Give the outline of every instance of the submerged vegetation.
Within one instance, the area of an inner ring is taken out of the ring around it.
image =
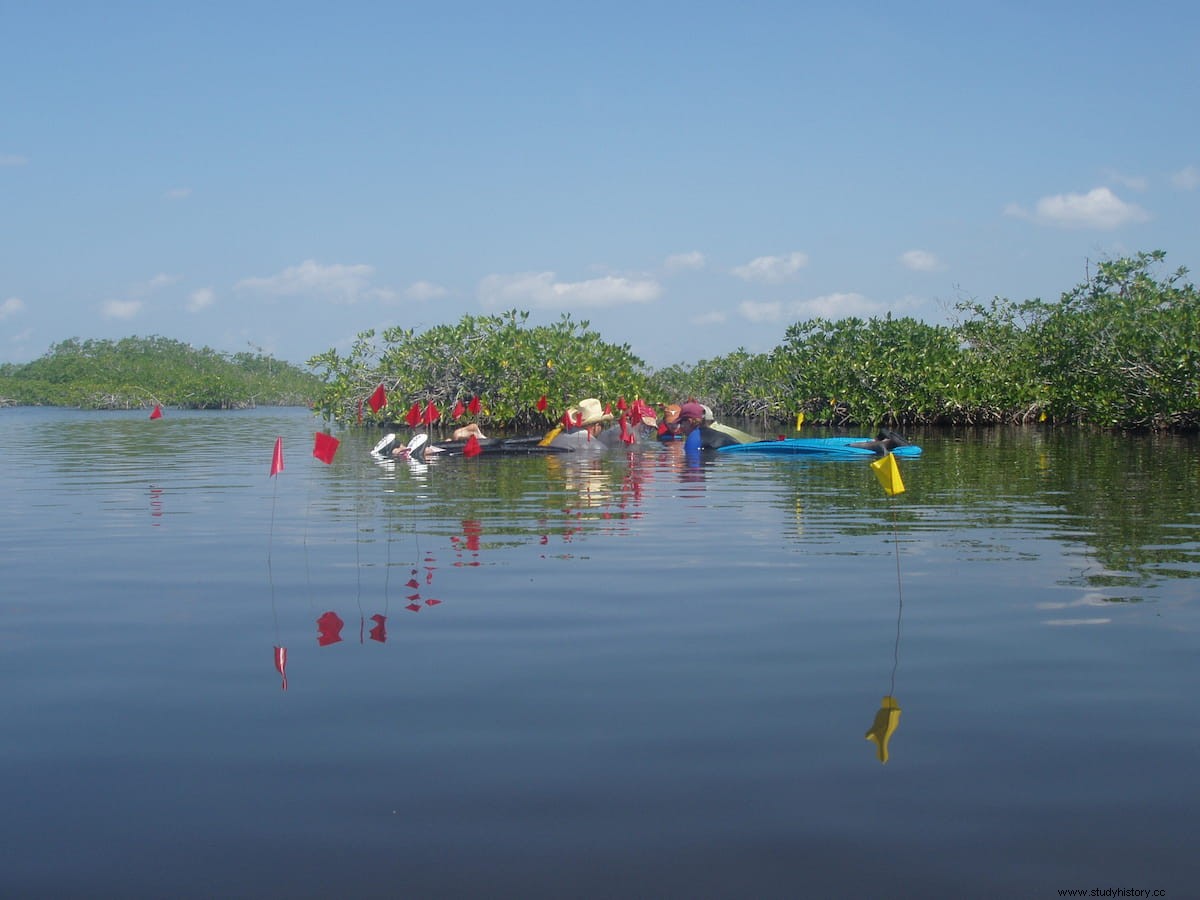
[[[161,404],[180,408],[229,409],[269,405],[308,405],[319,389],[317,379],[307,371],[259,352],[220,353],[208,348],[197,349],[178,341],[156,336],[147,338],[131,337],[117,341],[72,339],[54,345],[46,355],[25,365],[0,364],[0,401],[7,405],[49,405],[99,409],[133,409]]]
[[[1156,431],[1200,429],[1200,296],[1182,268],[1164,277],[1154,274],[1166,255],[1157,251],[1106,262],[1056,301],[961,301],[951,324],[931,324],[907,317],[812,319],[790,325],[778,346],[765,354],[738,350],[721,357],[652,370],[625,345],[609,344],[585,322],[564,315],[553,325],[529,326],[527,312],[472,316],[418,333],[401,327],[362,332],[345,355],[334,348],[307,361],[310,372],[258,352],[229,355],[159,337],[103,341],[67,340],[27,365],[0,364],[0,403],[125,408],[162,404],[194,408],[234,408],[258,405],[311,405],[327,422],[381,424],[402,422],[412,405],[438,408],[441,422],[447,422],[456,403],[481,398],[478,422],[500,429],[539,430],[556,422],[568,406],[587,396],[617,406],[621,398],[663,403],[694,397],[725,417],[755,419],[774,426],[802,415],[812,424],[847,426],[985,425],[1040,422]],[[382,386],[388,402],[376,411],[368,400]]]

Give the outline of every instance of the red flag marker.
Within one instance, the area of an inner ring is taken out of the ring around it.
[[[469,458],[479,455],[483,451],[475,434],[471,434],[467,440],[463,448],[463,456]]]
[[[323,432],[317,432],[314,439],[313,456],[328,465],[332,463],[336,452],[340,444],[339,440]]]
[[[462,417],[466,413],[466,408],[461,400],[457,400],[453,409],[452,418],[457,419]]]
[[[373,412],[378,413],[380,409],[386,405],[387,399],[385,390],[382,382],[371,395],[368,402]]]
[[[536,407],[539,412],[543,412],[547,409],[548,403],[546,395],[542,394],[537,402]]]
[[[468,404],[468,411],[473,415],[478,415],[481,409],[481,402],[478,395],[474,395]]]
[[[162,418],[163,414],[162,410],[160,405],[156,404],[149,417],[152,420]]]
[[[282,680],[281,687],[283,691],[287,691],[287,677],[286,673],[287,657],[287,647],[274,646],[274,657],[275,667],[281,676]]]
[[[414,402],[410,408],[406,416],[406,422],[413,428],[421,422],[421,411],[418,403]]]
[[[272,477],[284,470],[283,450],[281,437],[277,437],[274,447],[269,477]]]
[[[617,403],[617,407],[620,411],[624,411],[628,409],[627,403],[624,397],[620,396]]]
[[[432,424],[437,421],[440,416],[440,411],[431,399],[427,404],[421,419],[422,423],[427,425]]]

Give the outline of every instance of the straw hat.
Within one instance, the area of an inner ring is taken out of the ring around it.
[[[568,410],[568,415],[573,426],[584,427],[603,422],[610,422],[613,418],[612,413],[605,413],[598,399],[588,398],[581,401],[577,407],[573,407]]]

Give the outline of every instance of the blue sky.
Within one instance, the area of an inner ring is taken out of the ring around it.
[[[1059,297],[1102,258],[1165,249],[1168,269],[1200,266],[1200,7],[1192,3],[698,3],[193,3],[67,3],[0,0],[0,361],[27,362],[62,339],[161,335],[232,352],[260,348],[297,364],[370,328],[418,328],[513,308],[528,309],[535,324],[569,313],[654,366],[776,347],[790,323],[812,317],[906,315],[941,323],[960,299]]]

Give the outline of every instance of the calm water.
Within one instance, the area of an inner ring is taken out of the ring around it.
[[[1195,440],[998,431],[917,434],[926,455],[901,462],[907,492],[889,501],[865,463],[724,455],[691,463],[669,449],[594,457],[442,459],[424,469],[373,462],[366,453],[378,434],[347,434],[331,467],[311,457],[315,423],[304,411],[135,414],[0,409],[0,657],[2,897],[552,897],[1057,896],[1058,889],[1151,889],[1179,898],[1194,893],[1200,589],[1200,447]],[[865,733],[892,720],[886,765]],[[285,472],[268,478],[275,436],[283,437]],[[274,649],[286,648],[286,691]]]

